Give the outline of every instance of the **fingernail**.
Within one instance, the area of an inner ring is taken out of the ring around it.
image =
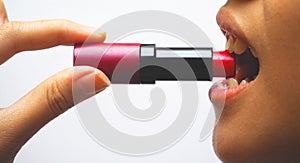
[[[103,31],[94,27],[86,26],[85,29],[86,31],[92,34],[97,35],[104,35],[107,33]]]
[[[74,72],[73,89],[73,93],[74,101],[77,103],[86,99],[100,92],[110,85],[110,81],[103,72],[97,69],[91,67],[85,66],[79,66],[75,68]]]
[[[95,79],[95,91],[98,92],[109,86],[111,83],[108,77],[101,71],[97,69],[94,71]]]
[[[106,38],[106,32],[103,32],[102,30],[92,27],[85,27],[85,31],[87,31],[89,36],[87,40],[85,41],[90,42],[103,42]]]

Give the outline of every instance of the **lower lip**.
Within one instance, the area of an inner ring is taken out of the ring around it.
[[[210,99],[213,104],[224,104],[225,101],[229,99],[230,99],[235,96],[250,85],[250,83],[242,84],[237,87],[233,88],[230,88],[225,86],[226,80],[222,80],[213,84],[209,91],[209,95]]]

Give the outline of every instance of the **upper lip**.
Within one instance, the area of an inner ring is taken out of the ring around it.
[[[228,8],[225,7],[227,6],[223,6],[219,11],[217,15],[217,23],[221,29],[222,33],[229,32],[231,36],[237,37],[242,40],[249,45],[250,48],[249,42],[246,37],[244,32],[242,30],[240,26],[233,15],[229,12]]]

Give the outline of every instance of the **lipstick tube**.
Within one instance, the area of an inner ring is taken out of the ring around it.
[[[90,43],[88,44],[75,44],[73,53],[74,57],[74,66],[81,66],[83,65],[95,67],[104,72],[109,78],[113,84],[155,84],[155,81],[211,81],[213,77],[231,77],[235,75],[235,61],[234,56],[230,55],[228,51],[214,52],[212,48],[188,47],[157,47],[153,44],[125,43]]]

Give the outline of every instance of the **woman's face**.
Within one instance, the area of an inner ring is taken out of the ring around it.
[[[242,82],[239,86],[232,80],[220,84],[211,89],[210,94],[210,98],[218,112],[223,112],[215,127],[213,140],[215,150],[220,159],[226,162],[300,162],[300,0],[228,0],[226,4],[220,10],[217,17],[218,23],[228,41],[227,46],[231,52],[242,53],[248,46],[251,50],[251,53],[247,52],[237,56],[237,74],[235,78],[240,82],[244,79],[249,78],[247,82]],[[226,99],[224,107],[222,104],[222,97]]]

